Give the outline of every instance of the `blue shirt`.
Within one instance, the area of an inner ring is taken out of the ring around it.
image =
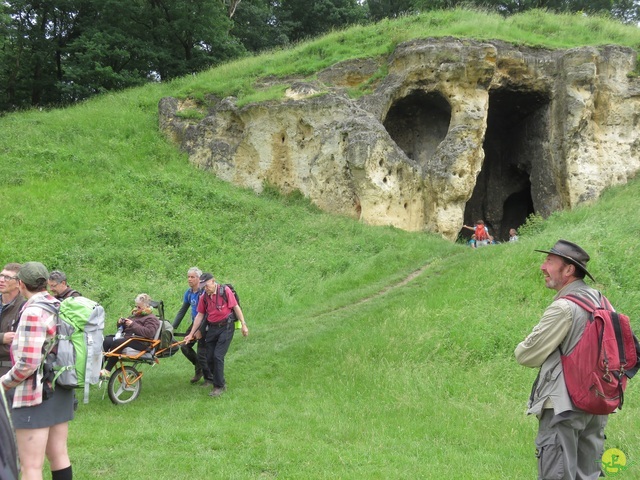
[[[195,292],[193,292],[190,288],[186,290],[183,298],[183,302],[191,304],[191,319],[192,323],[197,313],[197,308],[200,297],[204,291],[203,289],[200,289]]]

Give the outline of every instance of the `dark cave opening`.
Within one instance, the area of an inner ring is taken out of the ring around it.
[[[548,121],[549,99],[547,95],[540,92],[506,88],[489,91],[489,106],[486,131],[483,146],[485,158],[473,192],[465,207],[464,220],[465,225],[472,225],[479,219],[483,219],[496,239],[502,241],[508,239],[509,228],[517,228],[524,224],[528,216],[535,212],[530,174],[533,165],[542,160],[548,139]],[[468,237],[473,233],[463,228],[459,234]]]
[[[447,100],[438,92],[427,92],[416,90],[393,104],[389,110],[383,124],[390,136],[408,157],[420,165],[425,166],[435,151],[437,147],[447,135],[451,117],[451,107]]]

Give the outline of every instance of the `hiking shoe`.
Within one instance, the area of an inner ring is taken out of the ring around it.
[[[203,376],[204,375],[200,372],[201,373],[197,373],[190,379],[190,383],[193,384],[197,383]]]
[[[224,387],[215,387],[209,394],[209,396],[214,397],[218,397],[226,390],[226,386]]]
[[[201,386],[202,387],[209,387],[213,386],[213,382],[205,379],[205,380]]]

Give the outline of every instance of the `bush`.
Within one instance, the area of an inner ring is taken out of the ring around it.
[[[539,214],[533,213],[528,216],[524,225],[521,226],[518,230],[518,236],[531,236],[535,234],[541,233],[544,229],[545,225],[545,219]]]

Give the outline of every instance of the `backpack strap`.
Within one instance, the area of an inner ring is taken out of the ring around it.
[[[609,316],[614,330],[619,356],[619,361],[621,366],[626,365],[626,352],[623,339],[622,328],[620,323],[619,314],[615,311],[606,297],[603,296],[606,307],[610,312]],[[622,381],[620,377],[624,375],[624,369],[620,372],[612,372],[613,374],[619,382],[619,389],[620,403],[618,408],[621,409],[624,403],[624,393]]]
[[[618,313],[614,311],[611,311],[611,315],[612,325],[614,329],[616,340],[618,348],[620,363],[622,365],[626,365],[626,354],[624,346],[622,330],[620,322]]]
[[[218,295],[219,293],[222,297],[225,303],[228,303],[228,300],[226,294],[226,285],[224,284],[220,284],[218,287],[218,291],[216,294]]]
[[[588,298],[572,294],[570,294],[559,298],[568,300],[574,303],[586,311],[590,314],[589,322],[592,322],[594,317],[594,313],[597,308],[599,308],[594,301]],[[602,336],[604,332],[600,332],[600,336],[598,344],[598,349],[601,346]],[[560,344],[558,347],[561,355],[564,355]]]
[[[569,300],[590,313],[594,314],[593,313],[598,307],[594,302],[587,298],[578,296],[577,295],[569,294],[560,298],[564,299]],[[608,299],[607,302],[608,304]]]
[[[57,378],[52,368],[45,368],[46,360],[49,354],[53,352],[57,344],[58,336],[58,331],[50,342],[43,344],[42,349],[43,358],[38,370],[42,376],[43,390],[43,398],[47,400],[55,389],[55,380]],[[59,321],[59,308],[60,302],[53,304],[42,301],[35,301],[30,306],[36,306],[53,314],[57,325]],[[34,377],[34,388],[37,381],[37,374]],[[51,386],[49,387],[49,382]]]
[[[59,314],[59,303],[56,305],[51,304],[51,303],[39,301],[34,302],[28,306],[37,306],[53,314]]]
[[[229,304],[227,293],[228,284],[220,284],[219,287],[218,292],[217,291],[216,296],[221,289],[222,292],[221,295],[226,305],[228,306]],[[231,312],[225,321],[228,322],[232,322],[237,320],[235,312],[232,308]]]
[[[51,313],[55,316],[56,324],[57,325],[59,321],[59,303],[53,305],[47,302],[37,301],[28,306],[36,306],[41,308]],[[48,344],[44,344],[42,350],[44,357],[51,353],[55,346],[58,333],[56,331],[56,337]]]
[[[610,316],[615,334],[619,354],[620,364],[622,365],[626,365],[626,351],[624,347],[622,328],[620,321],[619,314],[615,310],[607,298],[603,294],[603,300],[604,308],[611,312]]]
[[[59,309],[60,303],[53,304],[46,302],[41,301],[37,301],[28,306],[36,306],[41,308],[51,313],[55,316],[56,326],[59,322]],[[56,344],[58,333],[56,331],[56,337],[48,344],[44,344],[43,347],[42,352],[45,358],[48,354],[52,352]]]

